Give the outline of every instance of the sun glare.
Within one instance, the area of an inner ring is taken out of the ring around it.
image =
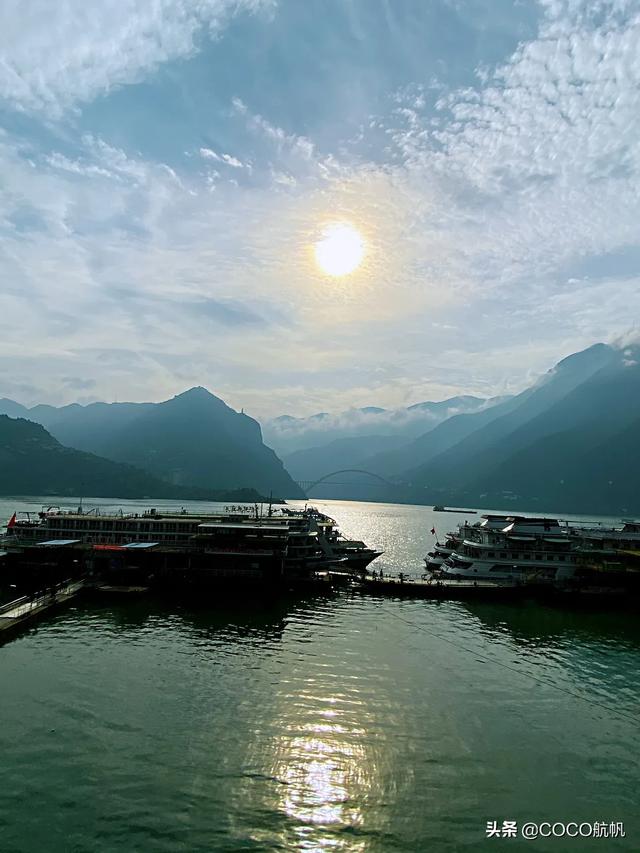
[[[357,269],[361,263],[365,253],[365,243],[359,231],[349,223],[343,222],[337,222],[329,225],[323,230],[321,238],[316,242],[314,248],[316,261],[321,270],[328,275],[337,277],[347,275]]]

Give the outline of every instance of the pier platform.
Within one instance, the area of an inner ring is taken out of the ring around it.
[[[32,597],[24,596],[16,600],[0,606],[0,637],[2,632],[10,630],[39,615],[53,607],[67,602],[78,594],[85,586],[85,580],[78,580],[65,583],[54,590],[49,590],[38,593]]]
[[[521,584],[507,584],[488,581],[446,580],[425,580],[405,577],[401,578],[394,576],[380,578],[367,575],[362,580],[361,589],[370,593],[398,596],[410,596],[424,598],[455,599],[482,599],[503,600],[525,597],[532,594],[533,590],[530,586]]]

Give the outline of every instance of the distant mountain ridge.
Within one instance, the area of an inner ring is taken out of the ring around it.
[[[341,437],[314,447],[299,449],[284,457],[285,463],[298,480],[313,481],[334,470],[348,469],[348,476],[335,478],[351,482],[323,486],[312,495],[348,498],[476,506],[480,507],[625,515],[640,515],[640,345],[621,347],[599,343],[564,358],[530,387],[514,397],[495,400],[473,411],[460,411],[433,423],[418,436],[376,435]],[[388,486],[356,473],[360,470],[371,471],[396,485]],[[317,418],[325,432],[331,416],[325,414]]]
[[[268,422],[264,429],[284,455],[287,471],[274,452],[264,445],[259,424],[202,388],[195,388],[162,403],[92,404],[88,406],[36,406],[28,410],[13,401],[0,400],[0,411],[37,418],[63,443],[131,466],[176,488],[251,488],[280,497],[303,497],[295,480],[312,483],[334,470],[344,473],[337,483],[311,495],[333,497],[533,510],[640,516],[640,343],[623,347],[597,344],[561,360],[533,385],[514,397],[484,400],[463,396],[392,411],[374,405],[333,415],[325,412],[308,418],[280,417]],[[362,470],[382,477],[371,492],[372,478]]]
[[[440,465],[450,476],[453,469],[457,470],[463,457],[472,465],[500,435],[506,434],[541,411],[607,364],[615,357],[611,348],[603,344],[597,344],[583,352],[570,356],[560,362],[533,386],[515,396],[500,400],[494,405],[481,411],[457,415],[393,453],[381,454],[365,461],[366,466],[377,473],[398,477],[404,481],[425,479],[418,474],[433,459],[436,470]],[[432,468],[428,468],[428,476],[432,475]],[[482,442],[486,434],[487,444]]]
[[[266,496],[301,498],[304,494],[287,472],[275,453],[263,444],[260,425],[248,416],[235,411],[206,389],[198,386],[162,403],[94,403],[86,406],[74,405],[61,407],[39,406],[27,409],[12,401],[0,400],[0,412],[10,412],[40,423],[64,445],[99,455],[113,461],[133,465],[175,486],[214,490],[253,489]]]
[[[82,496],[132,498],[218,499],[255,500],[259,495],[247,493],[227,496],[209,489],[174,486],[132,466],[116,462],[88,453],[63,446],[39,424],[25,419],[0,415],[0,495],[23,495]]]
[[[639,465],[640,453],[640,353],[638,348],[619,349],[602,344],[597,344],[562,361],[531,388],[494,410],[490,422],[475,415],[466,416],[473,426],[461,440],[430,456],[420,464],[397,473],[398,480],[406,485],[408,498],[415,500],[419,495],[430,500],[495,507],[513,503],[521,507],[619,514],[640,512]],[[423,444],[429,445],[429,436],[424,436]],[[438,438],[435,429],[430,438]]]

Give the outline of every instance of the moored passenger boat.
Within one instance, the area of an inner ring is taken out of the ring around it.
[[[508,515],[487,514],[477,523],[460,525],[457,533],[448,534],[445,547],[437,543],[424,560],[431,573],[442,577],[491,580],[506,582],[526,581],[543,583],[568,582],[575,578],[584,578],[586,565],[596,566],[598,559],[602,567],[618,568],[640,548],[640,522],[626,521],[621,528],[590,524],[579,525],[555,519]]]
[[[440,568],[443,564],[455,551],[460,544],[460,540],[452,534],[448,534],[444,545],[437,541],[432,547],[425,557],[425,563],[428,570],[435,570]]]
[[[45,543],[72,542],[82,549],[89,569],[102,575],[109,574],[122,583],[146,583],[150,578],[179,580],[186,584],[236,579],[267,582],[308,580],[314,578],[318,571],[337,567],[352,570],[368,563],[380,554],[362,543],[343,539],[334,520],[314,509],[280,511],[269,507],[268,513],[260,514],[258,507],[235,507],[224,513],[190,513],[183,509],[178,511],[160,511],[153,509],[140,513],[102,513],[99,509],[68,511],[49,506],[41,512],[10,520],[2,545],[14,552],[32,551]]]
[[[577,556],[572,549],[572,539],[567,529],[561,525],[557,519],[499,515],[485,515],[480,522],[472,525],[466,523],[460,526],[456,549],[444,560],[438,570],[443,577],[515,582],[521,580],[545,582],[571,577],[575,571]]]

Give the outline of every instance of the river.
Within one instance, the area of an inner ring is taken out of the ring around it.
[[[640,849],[640,626],[634,613],[552,608],[531,603],[495,604],[386,599],[344,591],[332,596],[241,603],[203,602],[197,607],[153,599],[123,602],[79,600],[50,614],[0,646],[0,849],[5,853],[176,851],[422,851],[497,850],[564,851]],[[315,504],[338,520],[344,533],[386,550],[377,565],[386,571],[419,574],[433,524],[441,534],[465,518],[414,506],[323,501]],[[487,821],[502,821],[625,822],[626,838],[539,838],[534,841],[486,836]],[[1,500],[0,519],[44,501]],[[124,509],[140,509],[136,502],[121,502]],[[84,499],[87,506],[116,502]]]

